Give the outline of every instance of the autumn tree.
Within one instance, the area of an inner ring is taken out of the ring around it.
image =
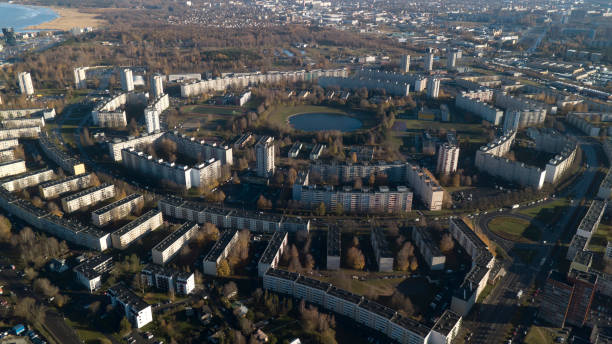
[[[447,253],[453,250],[454,246],[454,242],[451,235],[448,233],[444,233],[446,234],[443,234],[439,245],[440,249],[443,253]]]
[[[12,225],[9,219],[2,215],[0,215],[0,242],[6,242],[10,239],[11,235],[11,231]]]
[[[410,267],[411,257],[414,257],[414,246],[408,241],[406,241],[398,252],[395,261],[396,265],[396,269],[400,271],[407,271]]]
[[[365,258],[361,250],[356,247],[351,247],[351,248],[347,250],[346,259],[347,266],[348,266],[353,269],[360,270],[362,270],[365,266]]]
[[[230,275],[231,271],[230,272],[230,267],[228,262],[226,259],[222,259],[217,266],[217,275],[221,277],[226,277]]]

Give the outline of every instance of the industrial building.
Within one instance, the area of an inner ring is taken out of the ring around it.
[[[186,222],[166,237],[152,249],[152,260],[155,264],[164,265],[178,253],[183,246],[189,242],[191,238],[195,235],[199,228],[198,224],[191,222]]]

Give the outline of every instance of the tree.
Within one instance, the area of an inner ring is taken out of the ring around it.
[[[230,281],[223,286],[222,291],[222,295],[227,298],[237,293],[238,291],[238,289],[236,283],[232,281]]]
[[[410,316],[414,314],[414,307],[410,299],[402,294],[396,290],[392,295],[390,301],[391,307],[395,309],[400,313],[405,316]]]
[[[315,210],[315,215],[320,216],[324,216],[326,212],[326,208],[325,203],[321,202],[319,204]]]
[[[56,296],[58,294],[59,290],[57,287],[52,285],[48,279],[44,278],[39,278],[35,280],[33,284],[33,288],[35,292],[43,294],[47,298]]]
[[[360,270],[362,270],[365,266],[365,258],[361,250],[356,247],[351,247],[347,252],[346,256],[346,260],[347,266],[348,266],[353,269]]]
[[[452,177],[452,183],[453,187],[458,187],[460,186],[461,176],[459,173],[455,173]]]
[[[418,262],[416,257],[414,255],[410,260],[410,267],[411,271],[416,271],[418,268]]]
[[[120,333],[123,337],[132,331],[132,326],[129,320],[125,316],[121,319],[120,324]]]
[[[453,250],[454,246],[454,242],[451,235],[447,233],[442,236],[439,246],[441,251],[445,253],[447,253]]]
[[[343,215],[344,211],[343,206],[341,203],[338,203],[336,206],[335,211],[334,211],[336,216],[340,216]]]
[[[272,202],[264,197],[263,195],[260,195],[259,199],[257,201],[257,208],[260,209],[268,209],[272,208]]]
[[[217,266],[217,275],[221,277],[225,277],[230,275],[231,272],[230,269],[228,261],[226,259],[222,259]]]
[[[395,261],[396,265],[396,269],[400,271],[407,271],[410,267],[410,262],[411,264],[410,258],[414,256],[414,248],[412,244],[408,241],[406,241],[398,252]]]
[[[5,216],[1,215],[0,216],[0,242],[6,242],[10,239],[11,235],[11,231],[12,225],[10,221]]]
[[[354,181],[354,183],[353,188],[357,190],[361,190],[363,186],[363,182],[361,178],[357,177],[356,177]]]

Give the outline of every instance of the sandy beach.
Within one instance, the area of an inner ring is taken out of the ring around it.
[[[93,11],[97,10],[88,10],[88,12],[83,12],[82,10],[69,8],[51,7],[59,16],[59,17],[51,21],[37,25],[30,26],[25,29],[30,30],[62,30],[66,31],[76,27],[82,28],[87,27],[94,27],[94,28],[102,26],[106,23],[104,20],[94,18],[99,15]]]

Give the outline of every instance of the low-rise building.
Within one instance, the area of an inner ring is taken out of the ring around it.
[[[92,221],[96,226],[101,227],[112,221],[127,217],[133,210],[144,205],[144,199],[142,195],[134,193],[122,199],[107,205],[92,212]]]
[[[163,224],[163,217],[161,211],[154,209],[147,212],[136,219],[123,226],[111,234],[111,238],[113,247],[122,250],[128,247],[133,242],[139,239],[148,233],[157,229]]]
[[[419,227],[412,227],[412,240],[416,246],[431,270],[442,270],[444,269],[446,257],[440,250],[439,247],[431,235],[431,234],[427,228]]]
[[[192,272],[178,271],[175,269],[154,264],[149,264],[143,268],[140,275],[142,280],[146,283],[146,285],[163,291],[175,293],[179,295],[188,295],[192,293],[195,288],[195,274]]]
[[[115,195],[115,188],[113,184],[104,183],[98,186],[87,189],[68,196],[61,199],[62,207],[65,213],[71,213],[114,197]]]
[[[377,227],[372,227],[370,236],[371,242],[372,247],[378,268],[378,271],[384,272],[388,272],[393,270],[394,264],[394,259],[392,254],[389,248],[390,247],[381,228]]]
[[[208,253],[203,260],[203,270],[204,274],[213,276],[217,276],[218,272],[218,264],[224,259],[228,256],[235,243],[237,242],[239,237],[239,233],[237,229],[229,229],[224,231]]]
[[[258,273],[259,277],[263,277],[263,276],[268,269],[277,267],[281,257],[287,248],[288,240],[288,233],[283,231],[279,231],[274,233],[271,238],[267,246],[258,263]]]
[[[186,222],[181,226],[166,237],[152,249],[152,260],[155,264],[164,265],[178,253],[183,246],[189,242],[191,238],[195,235],[199,227],[196,223],[190,222]]]
[[[141,328],[149,323],[153,321],[151,306],[124,285],[122,284],[118,284],[108,289],[107,294],[110,298],[112,304],[115,308],[119,308],[122,313],[132,324],[135,328]]]
[[[102,276],[113,268],[113,260],[112,256],[105,254],[101,254],[90,258],[78,265],[73,269],[75,273],[77,281],[91,292],[92,292],[102,286]]]

